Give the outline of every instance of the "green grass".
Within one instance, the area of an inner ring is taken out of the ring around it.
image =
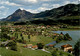
[[[37,35],[33,36],[31,34],[30,41],[29,43],[28,35],[23,35],[25,41],[26,39],[28,45],[29,44],[34,44],[34,45],[38,43],[42,43],[47,44],[53,41],[53,40],[55,40],[50,37],[46,37],[41,35]],[[18,33],[18,39],[21,39],[20,33]],[[12,36],[11,34],[11,37],[15,36],[15,34],[14,32]]]
[[[65,31],[69,31],[76,30],[80,30],[80,28],[76,29],[78,28],[61,28],[57,30]]]
[[[0,47],[0,55],[3,56],[21,56],[21,54],[17,51],[8,50],[5,48]]]
[[[57,54],[57,56],[68,56],[68,55],[74,56],[71,53],[65,52],[62,50],[61,49],[58,49],[57,51],[56,48],[50,48],[50,50],[47,51],[50,51],[52,53],[54,52],[54,54]],[[55,50],[56,50],[56,51]],[[60,54],[61,53],[61,54]]]
[[[28,38],[27,35],[24,35],[24,39],[28,42],[27,43],[33,44],[42,43],[47,44],[53,41],[54,40],[50,37],[45,37],[40,35],[38,36],[31,36],[30,41],[30,43]]]
[[[41,50],[33,50],[26,48],[21,47],[25,44],[22,44],[18,43],[17,46],[18,44],[18,48],[19,52],[23,55],[21,56],[51,56],[51,54],[49,53],[47,53]]]
[[[47,53],[41,50],[33,50],[26,48],[21,47],[23,46],[23,44],[17,43],[18,48],[17,46],[18,50],[18,51],[7,50],[6,48],[1,48],[0,46],[0,55],[5,56],[51,56],[51,54],[49,53]]]

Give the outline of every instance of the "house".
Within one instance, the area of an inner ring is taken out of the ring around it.
[[[22,46],[25,48],[27,48],[27,46]]]
[[[56,36],[59,35],[55,33],[52,35]]]
[[[6,47],[6,49],[9,49],[9,47]]]
[[[33,45],[31,44],[27,44],[27,48],[32,48]]]
[[[72,53],[73,51],[72,45],[68,44],[64,45],[62,45],[61,48],[62,49],[67,52]]]
[[[48,28],[51,26],[49,25],[45,26]]]
[[[38,46],[36,45],[31,47],[33,48],[31,49],[38,49]]]
[[[47,45],[50,47],[54,47],[54,45]]]

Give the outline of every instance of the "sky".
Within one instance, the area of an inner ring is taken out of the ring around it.
[[[0,19],[5,18],[13,13],[18,9],[24,10],[28,11],[32,13],[38,13],[43,11],[48,10],[62,6],[70,3],[78,4],[80,0],[0,0]]]

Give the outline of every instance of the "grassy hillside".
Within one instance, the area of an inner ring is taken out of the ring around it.
[[[5,56],[51,56],[51,54],[49,53],[47,53],[41,50],[33,50],[25,48],[22,47],[23,44],[21,44],[17,43],[18,47],[17,46],[18,50],[18,51],[7,50],[6,48],[1,48],[0,46],[0,55]]]

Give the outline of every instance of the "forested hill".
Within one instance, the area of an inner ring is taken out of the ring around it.
[[[51,10],[49,10],[36,14],[35,17],[37,18],[50,17],[57,18],[70,16],[79,16],[80,14],[80,4],[67,4],[67,5],[59,7],[60,8],[55,8]]]
[[[46,24],[49,24],[50,23],[50,24],[54,24],[56,22],[56,23],[66,23],[66,24],[72,24],[72,25],[75,24],[76,25],[78,24],[79,25],[79,20],[80,20],[80,4],[68,4],[57,8],[54,8],[50,10],[47,10],[43,12],[37,13],[37,14],[34,14],[34,13],[29,12],[25,10],[21,10],[21,9],[16,10],[13,14],[4,19],[2,19],[2,21],[27,21],[28,20],[28,21],[31,21],[32,23],[35,23],[36,22],[36,23],[41,23],[42,22],[44,23],[45,22]],[[49,21],[52,21],[52,22],[49,22]],[[48,22],[48,23],[47,23]]]

